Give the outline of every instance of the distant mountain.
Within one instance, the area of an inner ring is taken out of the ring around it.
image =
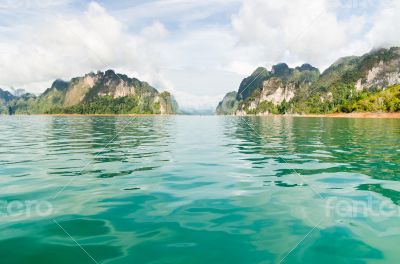
[[[69,81],[58,80],[54,81],[51,87],[38,97],[30,94],[8,97],[10,99],[0,102],[4,109],[8,109],[9,114],[85,114],[172,114],[177,112],[178,106],[175,100],[171,94],[167,92],[160,93],[148,84],[122,74],[118,74],[111,70],[105,72],[89,73],[82,77],[78,77],[74,78]]]
[[[20,88],[14,89],[16,88],[10,88],[11,92],[11,94],[12,94],[17,97],[22,96],[26,94],[27,94],[29,93],[25,90]]]
[[[234,91],[227,94],[225,96],[221,102],[219,104],[216,110],[216,113],[219,115],[231,115],[235,114],[236,110],[237,110],[240,98],[242,98],[242,93],[239,98],[238,95],[238,93]]]
[[[8,105],[9,102],[15,99],[15,96],[11,94],[11,93],[0,88],[0,114],[7,113],[8,113],[9,110]]]
[[[3,102],[7,102],[12,100],[16,97],[14,95],[7,91],[0,88],[0,100]]]
[[[214,115],[214,111],[216,111],[211,107],[207,108],[203,108],[199,109],[195,108],[187,108],[181,109],[179,110],[179,114],[186,115],[202,115],[200,116]]]
[[[226,97],[221,101],[216,110],[216,114],[232,114],[239,115],[256,114],[261,115],[270,114],[299,113],[321,113],[367,111],[400,111],[400,104],[397,103],[400,98],[395,96],[398,89],[391,87],[400,83],[400,48],[395,47],[388,49],[378,49],[359,57],[355,56],[342,58],[337,61],[322,73],[316,68],[308,64],[293,68],[283,63],[273,66],[271,71],[261,67],[257,69],[252,75],[244,79],[241,84],[235,99],[233,93],[228,93]],[[374,98],[380,94],[386,96],[367,105],[359,103],[366,98]],[[391,93],[381,93],[388,88],[393,92]],[[387,104],[380,107],[379,104]]]

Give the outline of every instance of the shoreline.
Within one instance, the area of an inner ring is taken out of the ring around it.
[[[400,119],[400,112],[391,113],[373,112],[355,112],[353,113],[340,113],[318,114],[267,114],[245,115],[232,115],[235,116],[239,116],[268,117],[293,117],[314,118],[352,118],[369,119],[367,118],[374,119]]]
[[[359,112],[355,113],[340,113],[318,114],[287,114],[281,115],[277,114],[259,115],[231,115],[234,116],[239,116],[241,117],[246,116],[269,117],[267,116],[276,117],[292,117],[325,118],[356,118],[365,119],[369,118],[374,119],[400,119],[400,112],[390,113],[385,113],[363,112]],[[159,116],[163,117],[172,116],[178,116],[178,114],[16,114],[15,116],[44,116],[67,117],[120,117],[144,117]],[[198,116],[196,115],[185,115],[188,116]],[[219,116],[217,115],[207,115],[210,116]]]
[[[314,114],[294,115],[290,115],[288,116],[309,117],[319,117],[338,118],[361,118],[368,119],[366,118],[377,119],[396,119],[400,118],[400,112],[390,113],[384,113],[364,112],[358,112],[354,113],[341,113],[321,114]]]
[[[62,116],[69,117],[104,117],[119,116],[124,117],[124,116],[128,117],[132,117],[136,116],[140,117],[141,116],[175,116],[172,114],[33,114],[27,115],[29,114],[24,114],[18,115],[18,114],[14,116],[57,116],[64,117]]]

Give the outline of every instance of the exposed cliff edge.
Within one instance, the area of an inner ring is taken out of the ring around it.
[[[74,78],[69,81],[57,80],[53,82],[52,86],[39,96],[35,96],[30,94],[26,94],[15,96],[8,92],[0,89],[0,112],[4,114],[172,114],[177,113],[178,109],[177,103],[172,95],[168,92],[159,92],[147,83],[134,78],[130,78],[122,74],[118,74],[111,70],[105,72],[89,73],[82,77],[78,77]]]
[[[260,115],[279,114],[314,113],[353,112],[372,111],[393,112],[400,111],[400,97],[398,93],[398,89],[395,85],[400,84],[400,48],[394,47],[389,49],[378,49],[359,57],[354,56],[342,58],[337,61],[322,73],[316,68],[308,64],[293,68],[283,63],[273,66],[271,71],[261,67],[255,70],[252,75],[242,81],[235,99],[233,99],[232,93],[228,93],[226,97],[221,101],[216,110],[217,115],[242,115],[255,114]]]

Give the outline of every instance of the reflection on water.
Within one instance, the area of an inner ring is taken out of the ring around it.
[[[376,204],[390,204],[392,211],[398,211],[400,186],[399,159],[400,120],[344,119],[274,117],[252,118],[230,117],[20,117],[1,117],[0,174],[1,193],[0,198],[0,225],[4,232],[0,233],[0,257],[3,263],[93,263],[93,261],[62,229],[66,230],[98,263],[276,263],[281,261],[291,263],[397,263],[397,245],[400,241],[399,215],[382,216],[375,214],[345,215],[335,210],[333,201],[360,202],[372,201]],[[7,207],[12,201],[34,201],[38,200],[50,202],[52,206],[51,214],[41,215],[36,212],[10,214]]]

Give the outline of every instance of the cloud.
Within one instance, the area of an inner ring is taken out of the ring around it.
[[[372,24],[371,28],[366,35],[366,39],[370,45],[379,46],[383,46],[400,45],[400,36],[399,31],[400,25],[400,21],[398,17],[398,12],[400,9],[400,0],[389,1],[385,1],[384,4],[381,4],[381,7],[372,18]]]
[[[162,56],[155,56],[158,42],[165,38],[168,32],[161,23],[155,22],[136,34],[129,34],[121,23],[96,2],[88,4],[88,9],[83,13],[73,16],[50,15],[37,24],[30,25],[24,24],[21,28],[13,37],[12,41],[0,41],[0,72],[8,73],[0,75],[0,84],[7,86],[22,86],[54,80],[56,78],[68,78],[81,75],[89,71],[111,68],[120,69],[127,68],[136,75],[148,77],[153,82],[160,82],[156,65],[162,65]],[[38,91],[47,87],[34,87]]]
[[[225,19],[229,20],[229,15],[225,15],[230,11],[233,12],[240,4],[241,0],[210,0],[204,1],[182,0],[155,0],[153,1],[143,1],[136,4],[131,1],[125,1],[130,4],[123,5],[123,7],[117,11],[119,17],[125,22],[131,24],[140,24],[144,21],[152,20],[155,18],[162,19],[167,24],[182,28],[189,28],[192,23],[209,20],[215,16],[221,19]],[[136,14],[133,17],[132,14]]]
[[[285,0],[277,1],[249,0],[244,2],[238,13],[232,16],[232,25],[239,37],[239,45],[248,47],[258,51],[259,56],[265,60],[265,64],[270,65],[271,63],[284,62],[295,64],[306,62],[311,63],[321,68],[325,68],[338,58],[343,56],[363,54],[375,47],[400,45],[400,37],[397,33],[400,23],[396,16],[397,11],[400,7],[399,0],[385,0],[381,1],[369,0],[354,1],[350,0],[317,0],[313,1],[301,0],[297,1]]]
[[[259,54],[267,61],[276,62],[280,60],[289,60],[293,62],[301,60],[309,62],[320,66],[325,64],[332,60],[332,52],[336,57],[337,51],[348,45],[348,36],[346,32],[346,28],[350,28],[346,22],[339,21],[336,15],[330,7],[329,2],[324,0],[311,1],[305,0],[294,1],[288,0],[274,1],[252,0],[244,3],[238,14],[233,16],[232,23],[234,28],[239,35],[241,44],[253,46],[259,50]]]

